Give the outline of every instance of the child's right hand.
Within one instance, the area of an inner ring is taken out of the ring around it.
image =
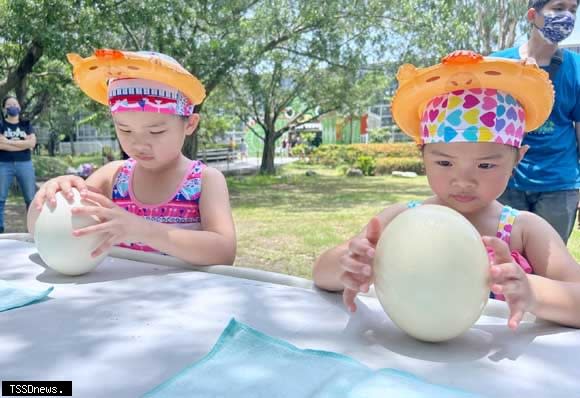
[[[32,204],[39,212],[46,201],[51,207],[56,206],[56,201],[55,194],[61,190],[66,199],[70,201],[73,199],[73,195],[72,188],[76,188],[80,193],[89,189],[84,179],[80,177],[72,175],[66,175],[64,176],[60,176],[49,180],[41,186],[32,203]]]
[[[375,216],[369,223],[366,228],[366,237],[362,238],[359,236],[350,240],[348,246],[348,252],[343,255],[339,261],[341,269],[341,273],[340,280],[344,287],[343,296],[343,302],[351,312],[355,312],[357,308],[355,302],[356,295],[360,292],[368,292],[373,279],[373,265],[376,246],[382,231],[380,220]]]

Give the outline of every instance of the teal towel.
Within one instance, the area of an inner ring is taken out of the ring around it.
[[[44,290],[39,290],[20,287],[4,280],[0,280],[0,312],[27,305],[40,300],[48,296],[53,289],[52,286]]]
[[[475,397],[475,395],[455,389],[426,382],[411,374],[393,369],[372,370],[352,358],[332,352],[299,349],[285,341],[268,336],[232,319],[212,350],[206,357],[186,368],[169,380],[163,383],[144,396],[149,398],[172,397],[210,397],[263,398],[286,397],[293,398],[310,397],[323,398],[337,397],[346,398],[403,397],[407,398],[422,397],[436,398],[445,397]]]

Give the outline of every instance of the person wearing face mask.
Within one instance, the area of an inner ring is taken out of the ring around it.
[[[498,200],[502,203],[518,209],[532,212],[542,217],[552,225],[566,243],[571,233],[575,222],[579,199],[580,178],[578,138],[580,134],[580,55],[567,50],[558,49],[558,44],[569,36],[574,28],[579,0],[529,0],[527,18],[531,26],[529,40],[521,46],[497,52],[491,56],[518,59],[534,58],[540,67],[548,72],[553,83],[555,91],[555,103],[549,118],[540,128],[527,134],[522,143],[530,148],[514,172],[507,189]]]
[[[16,178],[25,201],[27,210],[36,192],[35,173],[31,157],[31,150],[36,146],[36,137],[29,122],[20,118],[21,107],[16,97],[8,96],[2,102],[2,115],[3,119],[0,125],[0,233],[4,233],[4,209],[12,181]]]

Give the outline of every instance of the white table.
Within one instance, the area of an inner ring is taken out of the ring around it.
[[[208,352],[232,316],[263,332],[288,341],[300,347],[334,351],[351,356],[373,368],[389,367],[411,372],[429,381],[444,384],[495,397],[574,397],[580,395],[580,330],[566,328],[542,322],[525,321],[515,334],[506,327],[507,308],[503,302],[490,301],[485,313],[474,327],[463,336],[444,344],[429,344],[416,341],[402,333],[386,316],[375,297],[362,297],[356,315],[350,315],[343,307],[340,296],[306,288],[204,272],[193,272],[184,269],[110,257],[92,273],[77,278],[61,276],[42,266],[32,243],[15,240],[0,240],[0,279],[15,281],[29,287],[52,285],[56,288],[46,301],[0,313],[0,380],[72,380],[74,397],[138,397]],[[309,286],[307,281],[260,272],[249,274],[270,279]],[[213,272],[220,272],[227,267],[215,267]],[[232,274],[245,273],[230,267]]]

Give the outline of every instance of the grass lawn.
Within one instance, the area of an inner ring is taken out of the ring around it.
[[[425,178],[409,179],[382,177],[349,178],[338,175],[334,170],[293,164],[285,167],[280,176],[231,177],[228,181],[238,236],[238,256],[235,265],[258,268],[310,278],[312,264],[317,256],[324,250],[339,243],[357,233],[373,215],[390,203],[425,197],[430,193]],[[315,170],[318,175],[311,177],[304,176],[307,169]]]
[[[316,257],[323,251],[347,239],[360,231],[370,218],[390,203],[424,198],[431,194],[425,177],[410,179],[391,177],[376,177],[350,178],[338,175],[336,171],[324,168],[292,164],[285,167],[279,176],[229,177],[228,181],[238,236],[238,249],[236,265],[267,270],[310,278],[312,265]],[[24,216],[13,210],[11,215],[7,215],[7,224],[12,224],[11,232],[24,231]],[[568,245],[575,258],[580,260],[580,230],[575,229]],[[23,200],[18,197],[9,197],[9,204],[23,212],[23,205],[14,206]],[[307,177],[304,173],[310,169],[316,172],[317,176]]]
[[[376,177],[350,178],[339,176],[334,170],[294,164],[285,167],[280,175],[271,177],[258,176],[228,179],[233,209],[238,235],[238,256],[235,265],[257,268],[310,278],[312,264],[319,253],[359,232],[369,219],[390,203],[424,198],[431,194],[425,177],[410,179],[391,177]],[[580,259],[580,231],[576,229],[567,245],[576,259]],[[307,169],[315,170],[318,175],[313,177],[304,176]]]

